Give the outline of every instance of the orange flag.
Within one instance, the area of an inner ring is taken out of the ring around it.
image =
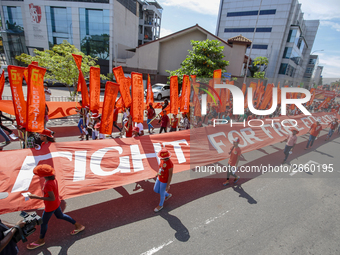
[[[247,108],[248,106],[248,97],[249,96],[253,99],[252,100],[254,106],[254,97],[256,90],[256,88],[257,84],[253,82],[251,82],[249,87],[253,88],[252,89],[252,95],[249,95],[248,94],[248,92],[245,98],[245,106],[243,107]]]
[[[130,78],[126,78],[124,75],[123,68],[120,66],[113,68],[113,72],[115,76],[117,83],[120,85],[120,89],[121,97],[123,97],[123,99],[125,107],[130,107],[132,103],[132,101],[130,93],[130,87],[132,83],[131,82]],[[144,98],[144,93],[143,96]]]
[[[217,69],[219,70],[214,70],[213,75],[214,80],[214,84],[219,84],[221,83],[222,71],[221,69]]]
[[[2,99],[3,89],[4,91],[5,79],[4,71],[3,69],[0,79],[0,100]]]
[[[178,115],[178,77],[176,76],[171,76],[170,79],[170,113]]]
[[[226,89],[226,101],[225,99],[226,103],[226,106],[230,106],[231,102],[230,101],[230,90],[228,89]],[[226,84],[232,85],[231,84],[229,80],[226,80]]]
[[[310,101],[308,101],[306,105],[309,106],[312,104],[315,98],[315,93],[316,95],[315,90],[314,88]]]
[[[91,112],[99,112],[100,104],[100,68],[98,67],[90,67],[90,86],[89,84],[90,90],[90,108],[89,108]]]
[[[123,108],[124,106],[123,98],[121,96],[116,102],[116,108]]]
[[[139,122],[143,123],[144,117],[144,90],[143,79],[143,75],[139,73],[132,72],[131,74],[132,84],[132,107],[131,111],[132,119],[135,122]],[[124,102],[125,104],[125,100],[123,97]]]
[[[243,83],[242,89],[243,95],[246,95],[246,88],[247,88],[246,84]]]
[[[328,97],[318,106],[318,110],[319,109],[326,106],[331,100],[331,97]]]
[[[266,89],[265,94],[259,109],[262,110],[266,109],[266,108],[270,102],[272,98],[272,92],[274,85],[275,84],[268,84]]]
[[[77,66],[79,72],[78,81],[77,92],[81,91],[82,99],[82,107],[89,106],[89,97],[87,85],[83,74],[81,69],[81,65],[82,57],[81,55],[72,54],[73,57]]]
[[[25,68],[16,66],[9,65],[7,70],[8,70],[9,81],[11,87],[12,97],[15,113],[17,125],[24,127],[26,127],[26,101],[25,101],[22,87],[23,75]]]
[[[119,85],[125,77],[122,66],[118,66],[118,67],[113,68],[113,72],[115,76],[116,80],[116,81]]]
[[[295,99],[297,99],[298,93],[293,93],[293,94],[292,98]],[[295,109],[295,105],[293,104],[291,104],[290,109],[293,110]]]
[[[167,115],[170,114],[171,110],[171,106],[169,104],[167,107],[162,110],[162,112],[160,112],[160,115],[163,116],[164,115],[163,112],[165,110]]]
[[[152,90],[151,82],[149,73],[148,75],[147,86],[147,90],[146,103],[148,106],[151,102],[153,105],[154,101],[154,96]]]
[[[113,120],[114,107],[118,93],[119,89],[119,84],[109,81],[107,82],[106,82],[104,98],[102,113],[101,124],[100,129],[100,133],[105,134],[109,134],[109,136],[112,132]]]
[[[184,113],[188,113],[190,108],[190,82],[189,77],[188,75],[184,75],[183,78],[182,93],[181,112]]]
[[[181,110],[182,101],[182,97],[181,95],[178,99],[178,106]]]
[[[44,129],[45,107],[44,81],[44,76],[46,72],[46,69],[32,64],[28,66],[28,74],[27,95],[27,123],[26,130],[30,132],[42,132]]]

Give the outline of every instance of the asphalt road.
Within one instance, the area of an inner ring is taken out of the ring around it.
[[[290,173],[240,174],[241,178],[237,184],[227,187],[221,186],[225,178],[223,174],[215,175],[211,178],[201,178],[190,170],[174,175],[170,191],[174,196],[166,202],[163,210],[159,213],[152,212],[159,202],[159,196],[153,192],[154,179],[66,200],[65,212],[87,227],[84,231],[75,237],[69,234],[73,228],[69,223],[58,220],[53,216],[49,224],[45,246],[29,252],[23,243],[19,244],[20,254],[72,254],[147,254],[267,254],[340,254],[340,222],[338,218],[340,214],[340,193],[339,186],[340,178],[339,161],[340,136],[336,135],[328,142],[324,141],[326,132],[322,130],[322,135],[308,151],[303,150],[307,140],[307,135],[298,138],[298,143],[289,159],[291,164],[334,164],[333,172],[319,173],[316,169],[314,173],[302,171],[294,174]],[[283,159],[282,151],[284,144],[279,143],[259,150],[246,153],[241,161],[242,165],[258,165],[264,163],[278,166]],[[4,220],[15,222],[19,219],[18,212],[0,216]],[[30,243],[38,238],[39,226],[38,231],[28,238]],[[68,141],[77,137],[67,137]],[[219,164],[227,164],[224,160]],[[43,212],[38,210],[39,215]]]

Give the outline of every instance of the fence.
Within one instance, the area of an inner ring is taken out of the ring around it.
[[[50,101],[59,102],[71,102],[76,100],[70,100],[73,99],[69,96],[51,96],[50,99]],[[12,96],[2,96],[2,100],[12,100]],[[100,102],[103,102],[104,100],[104,96],[100,96]],[[80,96],[78,100],[81,100],[81,96]],[[27,100],[26,96],[25,95],[25,100]]]

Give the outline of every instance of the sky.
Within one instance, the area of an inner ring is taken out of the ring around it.
[[[311,52],[319,55],[319,65],[324,66],[322,75],[324,80],[328,78],[336,78],[340,79],[340,0],[298,0],[302,5],[302,10],[304,13],[304,19],[311,20],[320,19],[320,24],[313,47]],[[217,18],[220,0],[157,0],[163,8],[161,27],[161,32],[160,36],[163,37],[167,35],[181,30],[197,24],[214,34],[216,33]]]

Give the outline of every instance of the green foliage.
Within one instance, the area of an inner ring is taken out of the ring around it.
[[[238,79],[237,77],[234,77],[230,80],[235,81],[239,80]]]
[[[109,57],[109,35],[107,34],[103,34],[99,35],[92,35],[83,39],[81,43],[81,50],[82,52],[86,52],[86,54],[91,56],[94,57],[98,57],[102,59],[108,59]]]
[[[34,50],[35,56],[31,56],[23,53],[19,56],[16,56],[16,59],[26,64],[29,64],[33,61],[37,61],[41,67],[47,68],[47,71],[44,78],[47,79],[60,82],[66,84],[70,87],[74,87],[74,90],[76,90],[78,79],[79,72],[72,55],[73,54],[82,55],[82,63],[81,68],[85,78],[86,77],[89,76],[90,67],[93,66],[98,67],[100,66],[95,64],[97,59],[86,55],[80,51],[73,45],[69,44],[65,39],[62,44],[56,45],[55,44],[51,50],[40,51],[36,49]],[[107,80],[108,78],[102,74],[100,78]]]
[[[178,69],[173,71],[165,70],[172,76],[178,76],[178,81],[180,85],[182,83],[183,75],[195,75],[199,78],[200,77],[209,78],[213,78],[213,72],[218,69],[222,69],[222,73],[226,70],[226,66],[229,66],[229,61],[223,60],[224,57],[223,52],[224,46],[219,46],[220,42],[217,40],[210,40],[208,39],[204,41],[195,41],[191,40],[192,50],[188,50],[189,54],[186,58],[181,64],[181,67]]]
[[[251,73],[251,76],[254,78],[264,79],[265,77],[265,71],[268,65],[268,58],[266,57],[256,57],[253,61],[251,67],[250,65],[249,69]],[[259,71],[261,66],[264,66],[264,70],[263,71]]]

